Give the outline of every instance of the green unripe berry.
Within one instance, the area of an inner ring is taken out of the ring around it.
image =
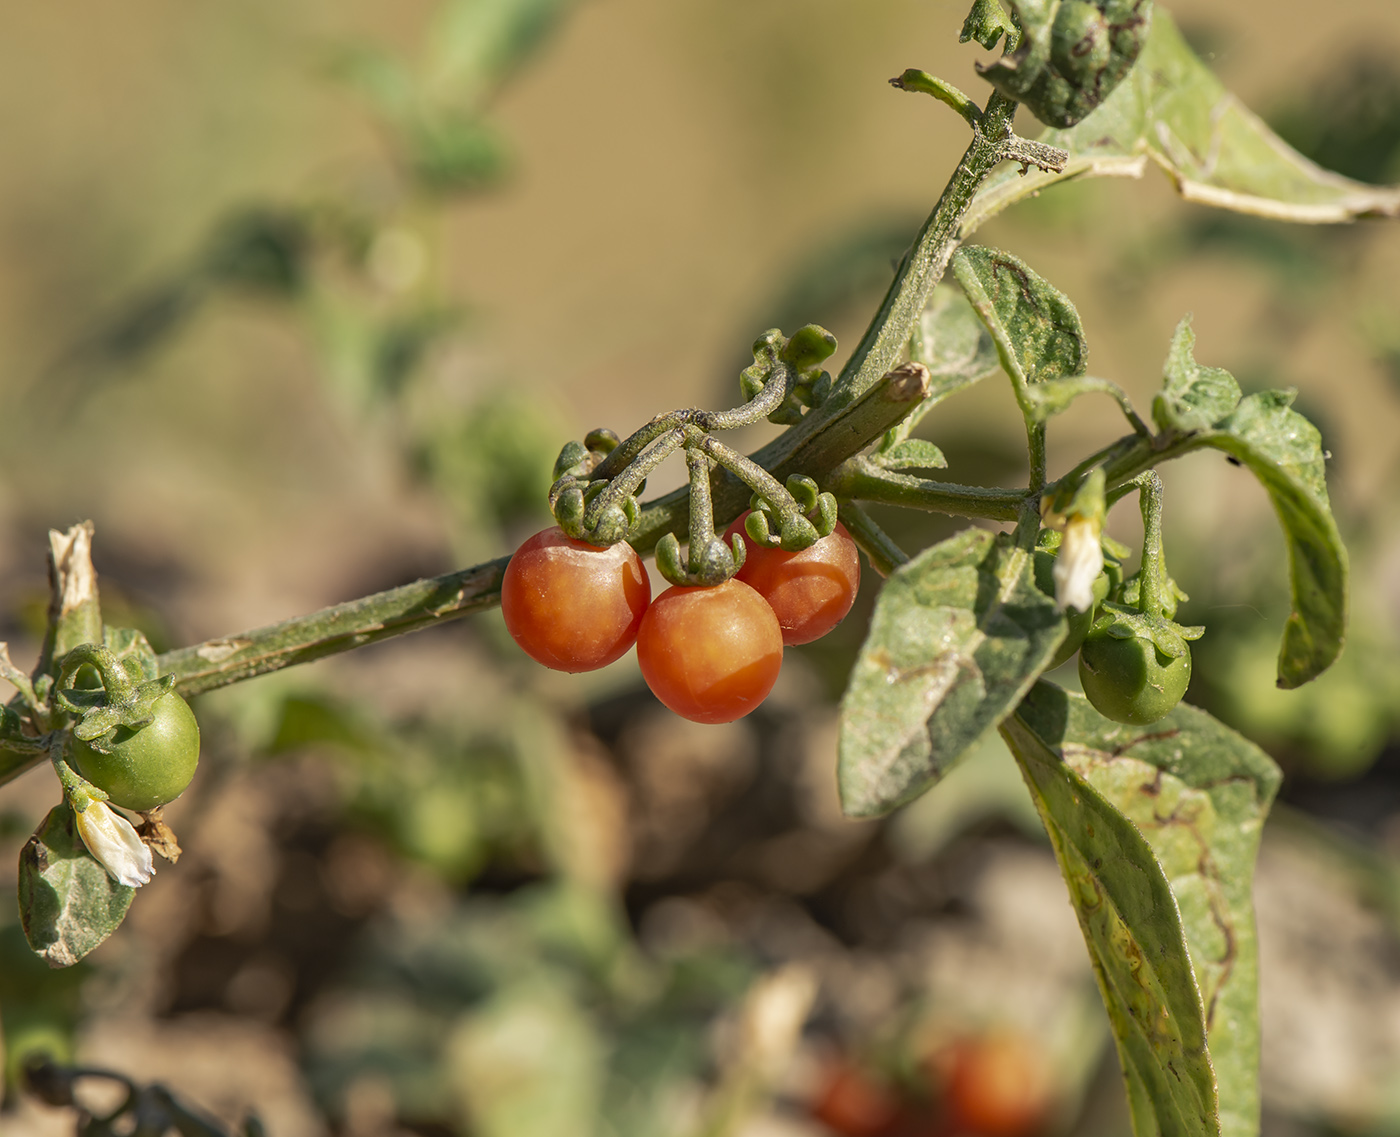
[[[1161,719],[1180,702],[1189,684],[1191,673],[1191,659],[1188,647],[1180,657],[1173,658],[1162,653],[1151,640],[1139,637],[1117,638],[1102,630],[1089,632],[1080,648],[1079,676],[1085,694],[1098,712],[1117,722],[1134,725],[1146,725]]]
[[[171,690],[154,702],[152,722],[135,729],[119,726],[106,754],[75,737],[72,741],[72,765],[83,778],[107,793],[112,804],[141,813],[172,801],[184,791],[194,775],[199,755],[199,730],[194,714],[181,696]]]

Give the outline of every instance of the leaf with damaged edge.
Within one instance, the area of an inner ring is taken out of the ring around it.
[[[117,883],[89,853],[78,834],[72,809],[63,803],[52,810],[21,851],[19,870],[19,904],[22,925],[31,948],[53,967],[71,966],[101,944],[122,922],[136,890]]]
[[[964,43],[974,39],[986,50],[993,49],[1004,33],[1011,42],[1019,34],[1013,22],[997,0],[974,0],[973,6],[965,20],[958,41]]]
[[[1216,1133],[1212,1099],[1218,1095],[1218,1131],[1225,1137],[1250,1137],[1258,1131],[1258,975],[1251,883],[1263,820],[1280,782],[1280,770],[1266,754],[1204,712],[1184,704],[1148,728],[1120,725],[1099,715],[1083,697],[1041,681],[1001,728],[1024,772],[1052,839],[1095,964],[1128,1082],[1137,1133]]]
[[[1239,386],[1227,371],[1197,365],[1192,354],[1194,338],[1187,319],[1177,327],[1164,369],[1164,390],[1154,399],[1153,416],[1165,437],[1158,441],[1170,444],[1174,436],[1186,436],[1188,449],[1209,447],[1222,450],[1251,471],[1269,493],[1288,546],[1292,611],[1286,624],[1279,657],[1278,685],[1292,689],[1323,673],[1339,656],[1345,639],[1348,604],[1348,565],[1346,552],[1330,510],[1321,437],[1316,427],[1292,408],[1293,391],[1263,391],[1239,399]]]
[[[868,637],[855,664],[842,706],[838,775],[843,808],[848,815],[866,817],[886,812],[922,793],[1011,711],[1049,661],[1065,634],[1066,622],[1052,600],[1035,586],[1030,554],[1011,545],[1006,536],[970,528],[927,550],[891,574],[879,597]]]
[[[1250,214],[1301,223],[1339,223],[1363,216],[1400,216],[1400,186],[1372,186],[1324,170],[1292,149],[1230,92],[1193,53],[1168,13],[1158,6],[1143,53],[1128,76],[1091,116],[1068,130],[1045,130],[1038,140],[1070,151],[1070,159],[1062,173],[1033,171],[1024,176],[1011,164],[986,180],[963,220],[960,232],[964,239],[998,211],[1055,183],[1081,176],[1142,176],[1149,159],[1162,168],[1186,200]]]

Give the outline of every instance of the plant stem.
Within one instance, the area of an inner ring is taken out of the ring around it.
[[[840,507],[840,518],[855,542],[866,554],[871,564],[881,576],[887,577],[896,569],[910,560],[909,555],[891,539],[860,505],[853,502],[841,502]]]
[[[841,374],[822,409],[858,398],[894,366],[934,286],[941,280],[958,243],[958,227],[978,188],[1003,157],[1017,104],[994,90],[970,143],[936,205],[899,268],[882,303]]]
[[[1028,420],[1026,424],[1029,468],[1029,492],[1038,495],[1045,489],[1047,469],[1046,426],[1041,422],[1033,422]]]
[[[1161,521],[1163,497],[1163,484],[1160,476],[1154,469],[1139,477],[1139,499],[1144,531],[1141,567],[1139,577],[1139,609],[1155,617],[1163,616],[1163,592],[1165,577]]]
[[[176,676],[176,689],[187,697],[296,664],[304,663],[491,608],[499,602],[500,584],[509,557],[503,557],[471,568],[416,582],[231,637],[216,639],[168,652],[158,657],[159,672]]]
[[[855,457],[833,470],[822,486],[839,498],[893,505],[968,518],[1015,522],[1020,518],[1023,504],[1028,498],[1027,491],[949,484],[885,470],[863,458]]]

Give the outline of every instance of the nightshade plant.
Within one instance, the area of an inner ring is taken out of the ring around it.
[[[1020,766],[1070,889],[1115,1036],[1138,1134],[1252,1134],[1259,1128],[1257,972],[1250,885],[1261,825],[1280,778],[1269,756],[1203,712],[1165,697],[1124,724],[1041,677],[1085,636],[1130,643],[1168,664],[1186,659],[1197,630],[1173,622],[1180,591],[1167,573],[1161,541],[1161,463],[1204,449],[1216,449],[1257,476],[1275,506],[1288,550],[1292,607],[1278,655],[1278,685],[1297,688],[1330,667],[1342,650],[1347,612],[1347,559],[1329,508],[1320,436],[1281,390],[1244,395],[1228,372],[1197,363],[1189,320],[1183,320],[1167,350],[1161,390],[1144,418],[1114,382],[1087,374],[1087,345],[1074,304],[1014,254],[966,243],[986,218],[1053,183],[1091,176],[1141,176],[1150,161],[1162,168],[1185,199],[1283,221],[1322,223],[1400,214],[1400,192],[1332,176],[1291,151],[1207,72],[1162,9],[1134,0],[976,0],[960,37],[1005,53],[981,72],[993,89],[983,105],[931,74],[907,69],[892,85],[940,100],[964,120],[973,137],[850,359],[834,379],[820,367],[837,345],[823,328],[763,332],[741,377],[741,407],[664,412],[625,440],[602,429],[562,449],[549,502],[565,533],[601,546],[627,540],[675,583],[713,587],[737,572],[741,541],[726,545],[715,530],[751,508],[746,530],[753,542],[800,550],[842,522],[886,581],[843,700],[837,776],[846,813],[879,816],[925,792],[990,732],[999,730]],[[29,945],[55,967],[75,963],[120,925],[153,849],[173,858],[179,850],[155,807],[134,845],[102,790],[76,773],[73,746],[142,730],[170,689],[186,697],[483,610],[497,604],[506,557],[270,626],[156,655],[139,633],[103,626],[91,553],[92,527],[51,534],[52,601],[41,659],[27,674],[0,648],[0,671],[19,691],[0,714],[0,783],[46,760],[58,773],[64,797],[23,849],[19,900]],[[1029,482],[1016,490],[942,482],[943,454],[912,432],[943,400],[1000,371],[1010,381],[1026,430]],[[1076,398],[1106,394],[1122,409],[1127,431],[1063,473],[1047,470],[1046,429]],[[973,527],[911,556],[880,529],[862,503],[932,511],[1010,528]],[[1135,494],[1147,523],[1141,570],[1125,578],[1126,550],[1102,534],[1106,510]],[[649,472],[676,450],[687,457],[689,487],[647,503],[638,500]],[[788,429],[750,457],[728,448],[715,433],[766,418]],[[1021,103],[1048,128],[1033,140],[1015,134],[1012,119]],[[115,838],[89,837],[97,817]]]

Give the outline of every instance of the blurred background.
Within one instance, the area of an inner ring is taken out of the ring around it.
[[[46,530],[93,518],[106,621],[143,629],[158,650],[234,632],[503,554],[547,521],[543,496],[558,446],[601,424],[625,433],[674,405],[732,406],[755,334],[816,320],[851,348],[967,140],[956,116],[885,83],[907,66],[926,68],[981,97],[977,46],[956,44],[966,6],[944,0],[670,0],[248,0],[235,6],[130,0],[120,6],[6,5],[0,84],[0,633],[26,667],[43,623]],[[1008,754],[990,744],[928,796],[882,823],[843,821],[834,796],[835,710],[877,583],[870,572],[862,604],[832,637],[789,654],[777,692],[755,715],[723,728],[677,721],[648,694],[630,657],[591,677],[549,674],[513,648],[496,612],[202,697],[203,760],[193,787],[167,811],[186,853],[140,893],[125,926],[79,968],[51,974],[28,955],[11,901],[0,904],[0,1015],[7,1055],[0,1133],[33,1137],[72,1132],[73,1117],[17,1092],[14,1073],[34,1046],[156,1081],[231,1124],[254,1108],[273,1137],[622,1135],[1124,1137],[1130,1129],[1106,1022],[1055,863]],[[1283,546],[1264,496],[1246,472],[1201,455],[1165,469],[1171,569],[1192,599],[1182,618],[1207,625],[1190,697],[1268,748],[1288,774],[1259,865],[1266,1134],[1400,1134],[1400,225],[1298,229],[1186,205],[1150,170],[1145,180],[1060,186],[994,220],[977,239],[1013,250],[1073,298],[1085,319],[1093,373],[1116,379],[1148,407],[1173,326],[1194,311],[1200,361],[1231,369],[1247,390],[1293,385],[1331,450],[1330,489],[1353,558],[1355,623],[1341,663],[1300,692],[1273,689],[1274,654],[1286,607]],[[1400,182],[1400,8],[1381,0],[1180,2],[1171,10],[1226,84],[1311,158],[1366,182]],[[1013,485],[1024,477],[1023,439],[1009,389],[988,380],[924,421],[958,481]],[[51,772],[39,769],[0,791],[0,890],[9,896],[18,848],[59,795]],[[1109,401],[1085,400],[1051,428],[1052,476],[1122,431]],[[951,521],[888,518],[908,548],[948,536]],[[1131,506],[1111,531],[1136,541]],[[651,486],[681,484],[679,462]]]

